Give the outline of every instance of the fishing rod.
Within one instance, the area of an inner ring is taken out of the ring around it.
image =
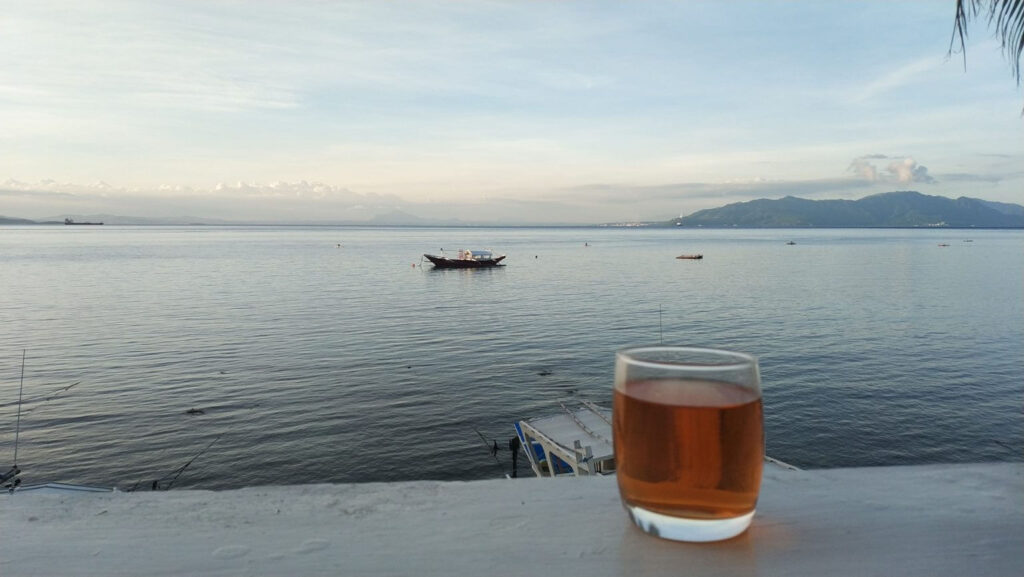
[[[663,337],[662,314],[662,307],[659,303],[658,315],[659,313],[659,344],[663,344]]]
[[[151,490],[170,490],[173,485],[176,481],[192,463],[209,450],[223,435],[219,435],[203,449],[182,466],[172,471],[165,476],[161,478],[153,480],[151,484]],[[141,479],[125,492],[135,492],[142,483]],[[167,482],[165,486],[161,486],[162,482]]]
[[[24,378],[24,371],[26,354],[27,350],[23,348],[23,356],[21,366],[21,372],[17,415],[13,465],[7,473],[0,475],[0,484],[8,488],[11,493],[20,485],[21,481],[17,476],[21,471],[17,464],[18,458],[18,451],[20,436],[20,426]]]
[[[174,483],[181,475],[192,463],[206,452],[220,439],[222,435],[218,435],[215,439],[208,444],[205,448],[181,467],[171,473],[176,473],[173,478],[172,477],[164,490],[169,490]]]
[[[25,361],[27,350],[23,348],[23,356],[21,365],[21,369],[19,391],[19,398],[17,415],[16,432],[14,450],[14,468],[17,468],[18,447],[20,436],[20,425],[22,402],[23,395],[24,375]]]
[[[50,394],[44,397],[37,397],[29,400],[19,401],[19,404],[24,405],[31,405],[38,402],[39,404],[24,410],[23,414],[27,415],[38,408],[44,403],[53,400],[62,394],[68,391],[81,383],[83,381],[78,381],[74,383],[61,388]]]
[[[511,453],[512,458],[511,469],[511,474],[506,473],[506,477],[514,478],[518,478],[518,452],[520,445],[519,438],[515,436],[508,441],[508,448]],[[501,449],[496,440],[489,441],[476,427],[472,427],[478,435],[500,468],[505,469],[497,455]]]
[[[488,441],[476,427],[473,427],[474,431],[478,434],[484,444],[498,465],[501,466],[501,463],[497,456],[497,453],[499,449],[496,440],[493,440],[493,444]]]

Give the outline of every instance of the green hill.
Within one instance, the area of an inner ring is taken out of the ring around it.
[[[0,216],[0,225],[5,225],[14,224],[18,225],[35,224],[40,224],[37,222],[32,220],[19,218],[14,218],[10,217]]]
[[[1024,228],[1024,207],[1015,204],[999,203],[964,197],[954,199],[924,195],[915,191],[900,191],[872,195],[859,200],[810,200],[789,196],[775,200],[763,199],[727,205],[719,208],[703,210],[672,221],[673,225],[687,227],[732,227],[765,228],[833,227],[837,228],[872,227],[891,228],[914,227],[985,228]]]

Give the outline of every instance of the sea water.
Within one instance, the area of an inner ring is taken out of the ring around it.
[[[614,352],[622,346],[662,342],[734,349],[760,358],[768,455],[805,468],[1019,460],[1024,442],[1024,231],[985,230],[709,230],[585,228],[107,227],[0,226],[0,468],[13,460],[18,391],[24,383],[18,462],[25,483],[56,481],[128,486],[169,478],[195,457],[173,486],[218,489],[265,484],[495,478],[511,472],[507,443],[515,420],[559,412],[558,403],[584,399],[611,406]],[[486,248],[508,255],[504,268],[434,271],[421,254]],[[683,253],[702,253],[703,260],[676,260]]]

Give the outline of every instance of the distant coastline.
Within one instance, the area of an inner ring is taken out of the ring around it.
[[[915,191],[899,191],[873,195],[857,200],[810,200],[789,196],[775,200],[762,199],[730,204],[719,208],[703,210],[671,221],[670,226],[718,228],[920,228],[937,229],[1004,228],[1013,229],[1024,228],[1024,206],[965,197],[955,199],[925,195]]]
[[[869,196],[858,200],[811,200],[790,196],[779,199],[763,199],[734,203],[665,221],[630,221],[584,224],[553,224],[446,221],[425,219],[400,212],[393,212],[365,221],[299,221],[277,222],[237,221],[190,216],[159,218],[100,214],[57,217],[34,220],[0,215],[0,225],[53,225],[103,223],[114,225],[145,226],[336,226],[359,227],[462,228],[663,228],[810,229],[853,228],[876,229],[1024,229],[1024,206],[965,197],[955,199],[925,195],[915,191],[896,191]]]

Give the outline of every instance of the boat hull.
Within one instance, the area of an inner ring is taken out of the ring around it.
[[[485,268],[499,266],[505,266],[500,263],[506,257],[503,255],[495,258],[489,259],[472,260],[466,259],[453,259],[427,254],[423,255],[437,268]]]

